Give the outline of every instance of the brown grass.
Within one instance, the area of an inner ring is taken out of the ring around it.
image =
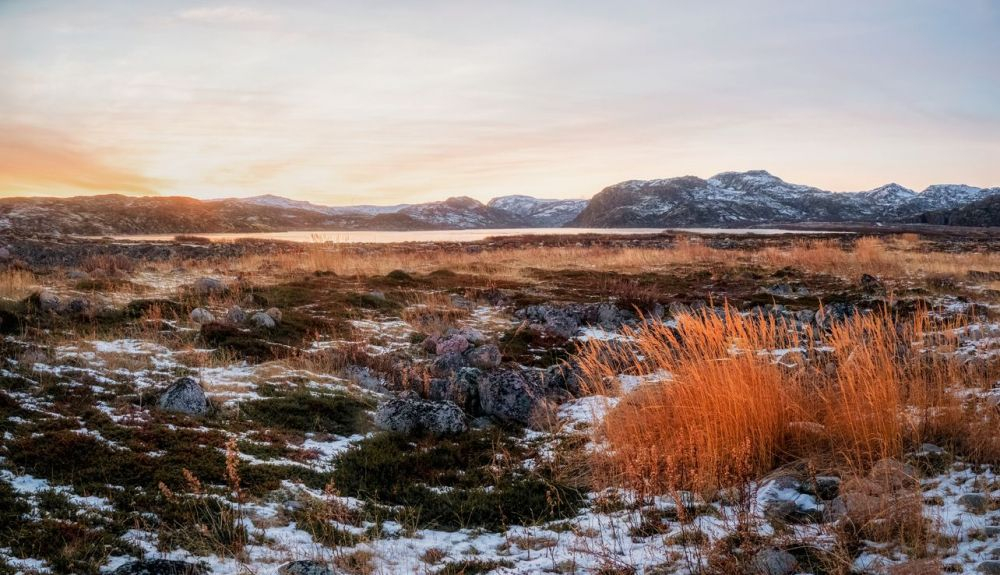
[[[0,271],[0,298],[15,299],[20,299],[29,295],[36,289],[37,283],[34,274],[26,270],[10,268]]]
[[[669,380],[645,385],[625,395],[599,428],[600,437],[608,443],[610,455],[600,462],[612,484],[625,485],[645,493],[668,493],[678,488],[708,491],[765,474],[783,462],[804,457],[820,468],[837,467],[860,475],[882,458],[901,457],[906,446],[933,439],[958,443],[977,426],[993,421],[984,405],[963,405],[954,393],[957,384],[986,383],[996,372],[996,362],[981,367],[980,379],[969,380],[970,366],[956,357],[925,352],[932,347],[946,349],[962,321],[932,326],[929,314],[919,311],[913,319],[898,320],[887,312],[857,315],[825,332],[799,331],[767,315],[743,316],[727,306],[719,316],[709,311],[679,315],[675,329],[659,322],[624,333],[635,341],[632,349],[601,341],[589,341],[581,356],[587,386],[595,393],[616,394],[617,373],[647,376],[668,372]],[[791,350],[775,358],[774,349]]]

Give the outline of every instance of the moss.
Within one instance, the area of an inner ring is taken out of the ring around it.
[[[566,348],[572,343],[562,338],[547,336],[530,329],[520,328],[512,328],[499,337],[499,347],[504,357],[504,360],[517,362],[523,365],[535,367],[547,367],[561,363],[569,358],[571,352]]]
[[[183,549],[197,555],[237,553],[248,543],[248,533],[243,524],[240,511],[221,499],[211,496],[177,496],[163,499],[159,511],[159,524],[157,528],[159,544],[162,549]]]
[[[413,444],[405,437],[393,434],[380,434],[365,440],[335,459],[333,481],[342,494],[369,500],[378,504],[403,506],[399,520],[405,524],[446,529],[477,527],[496,530],[511,524],[524,524],[575,516],[582,499],[582,493],[545,475],[511,466],[498,471],[495,466],[498,449],[505,460],[524,456],[523,447],[498,431],[479,431],[448,439],[425,439]]]
[[[341,393],[331,394],[315,394],[307,392],[294,392],[286,395],[244,402],[240,406],[241,413],[257,424],[269,428],[288,431],[332,433],[338,435],[350,435],[366,431],[369,427],[366,412],[375,406],[372,401]]]

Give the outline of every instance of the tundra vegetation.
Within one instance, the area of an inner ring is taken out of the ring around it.
[[[1000,382],[1000,241],[984,236],[857,232],[852,234],[581,236],[498,238],[478,242],[365,245],[319,241],[305,244],[178,237],[169,242],[6,238],[0,280],[0,573],[348,573],[830,574],[1000,573],[995,539],[1000,535],[1000,440],[997,386]]]

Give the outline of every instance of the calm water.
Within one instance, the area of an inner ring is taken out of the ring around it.
[[[705,234],[716,234],[720,233],[739,234],[773,235],[787,233],[818,233],[778,229],[662,228],[523,228],[521,229],[494,229],[415,231],[301,231],[266,233],[225,233],[191,234],[217,241],[224,241],[245,238],[280,240],[296,242],[387,243],[412,242],[438,242],[447,241],[462,242],[482,240],[488,237],[527,235],[613,234],[620,235],[653,234],[665,231],[682,231]],[[162,234],[160,235],[129,235],[111,236],[117,239],[153,241],[172,241],[176,234]]]

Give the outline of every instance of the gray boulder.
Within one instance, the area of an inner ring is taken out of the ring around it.
[[[980,563],[977,567],[977,572],[982,573],[989,575],[1000,575],[1000,561],[994,560],[988,560]]]
[[[433,435],[447,435],[460,433],[467,430],[464,412],[455,403],[448,401],[431,401],[413,398],[401,398],[392,399],[380,405],[375,414],[374,419],[376,426],[383,430],[409,434],[416,433],[427,433]]]
[[[147,559],[149,560],[136,561],[130,562],[122,565],[113,571],[111,575],[203,575],[207,573],[205,569],[199,565],[178,560],[158,559]]]
[[[226,319],[229,323],[236,324],[240,324],[246,321],[247,316],[245,311],[238,305],[234,305],[228,310],[226,315]]]
[[[226,284],[217,278],[204,277],[196,280],[191,286],[191,290],[195,295],[204,296],[218,295],[226,292],[227,290]]]
[[[254,326],[259,328],[270,329],[274,328],[277,324],[272,316],[264,312],[255,312],[250,318],[249,322]]]
[[[275,307],[271,307],[264,312],[265,313],[274,320],[275,323],[281,323],[283,316],[281,310]]]
[[[183,377],[174,382],[160,397],[158,403],[159,408],[165,411],[177,412],[192,415],[203,415],[209,412],[209,404],[203,389],[193,378]]]
[[[775,548],[767,548],[758,552],[751,561],[750,572],[755,575],[790,575],[796,572],[798,566],[798,562],[795,557],[786,551]]]
[[[545,391],[536,379],[526,377],[520,371],[504,370],[489,372],[479,379],[478,386],[480,405],[482,412],[504,422],[526,425],[531,422],[532,415],[545,400]]]
[[[328,564],[323,562],[312,560],[300,560],[293,561],[282,566],[278,569],[278,575],[342,575],[342,572]]]
[[[215,321],[215,317],[211,312],[204,308],[199,307],[192,310],[189,315],[190,320],[195,323],[202,324],[211,323]]]
[[[479,369],[466,367],[460,369],[451,377],[431,379],[428,392],[429,398],[436,401],[451,401],[467,412],[478,412],[478,379],[483,375]]]
[[[437,356],[431,366],[431,370],[434,375],[438,377],[449,377],[460,369],[468,366],[465,356],[459,353],[448,353],[446,354]]]
[[[502,355],[498,347],[492,344],[487,344],[467,350],[464,355],[468,363],[473,367],[481,369],[491,369],[499,366],[502,360]]]
[[[42,311],[53,312],[59,311],[61,307],[61,299],[52,291],[45,289],[37,293],[37,302],[39,307]]]
[[[989,507],[989,500],[987,496],[981,493],[968,493],[959,497],[958,504],[964,508],[969,513],[980,515],[986,513]]]
[[[437,341],[435,349],[435,353],[439,355],[443,355],[452,353],[456,353],[460,354],[466,351],[470,346],[469,341],[462,335],[455,334],[455,335],[448,336]]]

